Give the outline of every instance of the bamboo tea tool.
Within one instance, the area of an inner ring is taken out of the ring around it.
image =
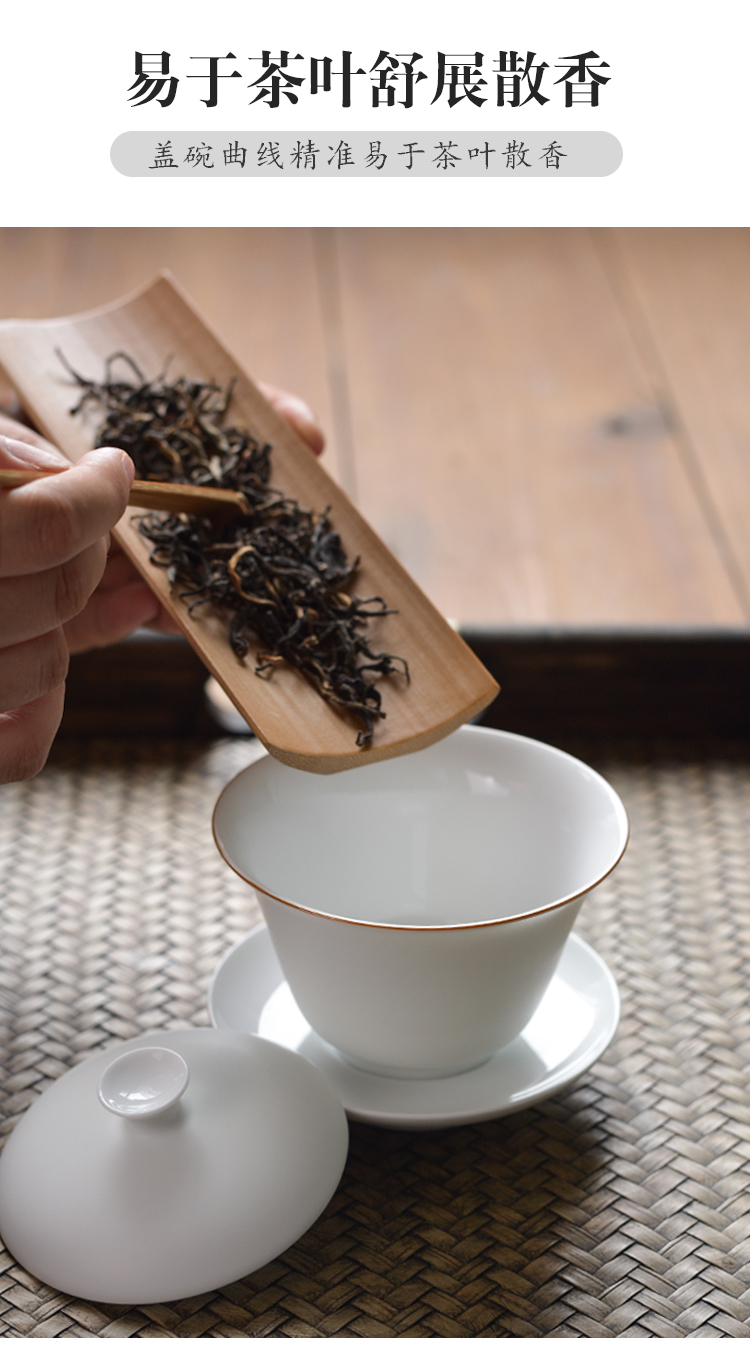
[[[129,495],[129,505],[144,508],[148,510],[199,514],[214,518],[229,518],[239,513],[247,513],[247,506],[241,493],[226,489],[196,486],[189,484],[177,484],[134,480]],[[0,488],[10,489],[38,481],[65,471],[65,466],[40,471],[8,469],[0,470]]]
[[[407,659],[411,678],[391,677],[381,683],[386,718],[377,723],[371,745],[357,749],[355,720],[332,709],[299,672],[282,664],[269,679],[256,676],[253,650],[242,663],[229,647],[222,618],[202,606],[192,614],[169,586],[166,573],[149,561],[150,546],[134,526],[132,506],[115,529],[118,541],[181,627],[193,647],[271,754],[290,766],[318,773],[336,772],[424,748],[476,716],[499,692],[496,682],[423,593],[296,434],[275,411],[225,349],[169,275],[163,272],[152,284],[118,302],[81,314],[52,320],[0,322],[0,364],[34,424],[74,462],[92,447],[94,431],[102,415],[70,416],[80,393],[55,352],[59,349],[70,366],[86,378],[101,379],[106,359],[119,350],[129,354],[148,378],[157,377],[169,359],[170,374],[214,381],[223,387],[235,380],[227,421],[272,444],[272,484],[310,510],[321,511],[330,506],[331,519],[350,558],[362,558],[353,585],[360,596],[381,595],[396,613],[377,619],[372,629],[375,644]]]

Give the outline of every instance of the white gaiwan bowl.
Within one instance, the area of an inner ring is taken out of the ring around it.
[[[216,843],[228,864],[255,888],[284,974],[303,1014],[313,1028],[357,1067],[387,1075],[417,1077],[448,1075],[474,1067],[514,1039],[528,1023],[546,991],[585,895],[617,865],[628,839],[627,817],[619,797],[600,775],[576,759],[545,744],[504,732],[469,725],[423,751],[333,776],[320,776],[288,768],[269,756],[255,762],[224,789],[214,813]]]

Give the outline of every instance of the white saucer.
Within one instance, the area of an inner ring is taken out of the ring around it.
[[[440,1079],[406,1080],[372,1074],[353,1067],[313,1031],[301,1013],[285,981],[265,925],[259,925],[227,952],[214,972],[207,1000],[213,1027],[253,1033],[294,1050],[320,1069],[336,1090],[350,1119],[391,1128],[433,1129],[486,1120],[523,1109],[554,1094],[585,1071],[605,1050],[617,1029],[620,1007],[618,987],[607,965],[589,945],[574,933],[568,938],[556,972],[543,1001],[522,1035],[484,1064],[464,1073]]]

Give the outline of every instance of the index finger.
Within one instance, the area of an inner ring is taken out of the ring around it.
[[[92,451],[67,470],[12,490],[0,490],[0,577],[34,574],[61,565],[107,534],[124,512],[134,474],[133,464],[128,455],[118,449],[105,448]]]
[[[258,387],[281,417],[288,422],[315,455],[320,455],[325,447],[325,438],[317,419],[307,403],[300,397],[274,385],[258,381]]]

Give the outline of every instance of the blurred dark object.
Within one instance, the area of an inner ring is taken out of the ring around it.
[[[483,716],[482,723],[558,743],[617,741],[688,742],[705,741],[728,746],[750,745],[750,631],[739,629],[591,629],[582,631],[561,629],[462,630],[464,638],[501,684],[501,693]]]
[[[208,736],[218,734],[217,724],[209,713],[204,694],[207,670],[186,640],[141,630],[116,645],[73,656],[70,663],[64,716],[59,734],[67,737],[136,736],[150,734],[161,736]]]
[[[671,742],[703,740],[750,747],[750,632],[742,629],[650,629],[642,630],[500,629],[462,629],[463,637],[503,687],[499,696],[483,716],[482,723],[561,744],[634,739]],[[186,641],[143,631],[116,646],[72,657],[62,734],[69,736],[133,735],[202,736],[226,733],[227,728],[211,712],[205,693],[207,671]]]

